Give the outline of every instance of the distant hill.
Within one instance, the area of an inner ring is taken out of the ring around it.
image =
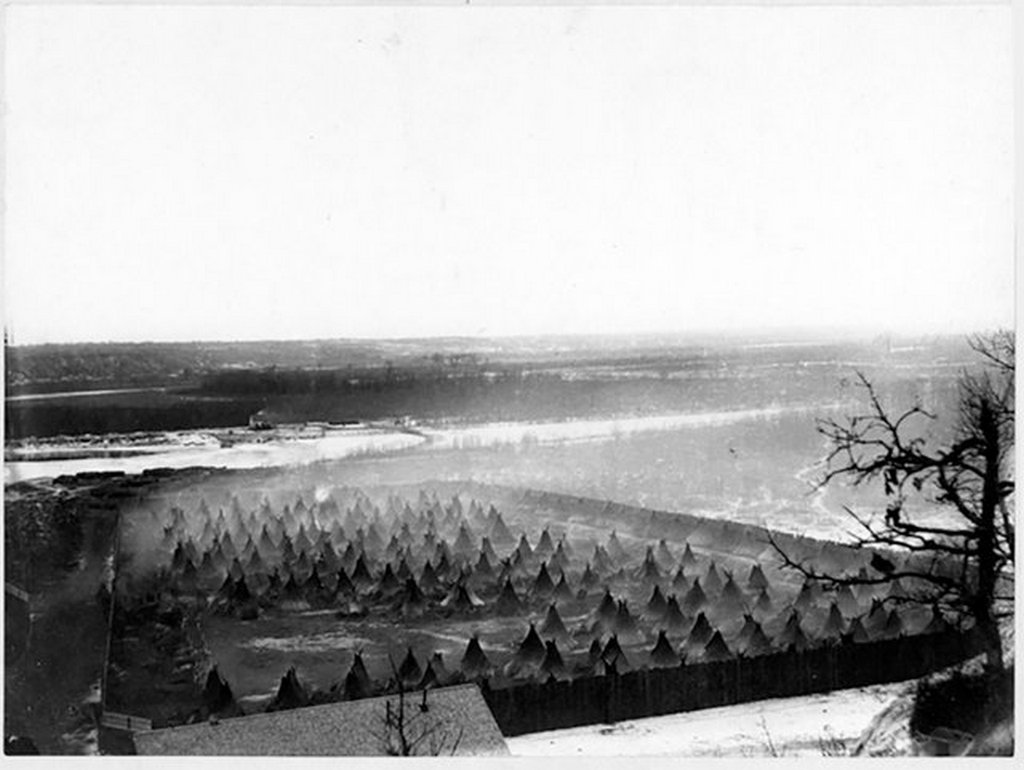
[[[298,368],[319,366],[382,365],[392,353],[376,344],[345,341],[322,341],[316,342],[215,342],[51,344],[6,348],[6,377],[7,395],[37,392],[171,385],[196,381],[205,375],[226,369],[276,367]]]
[[[524,364],[552,366],[602,362],[617,364],[737,353],[784,361],[806,354],[810,345],[832,350],[838,355],[849,355],[852,350],[872,358],[899,350],[924,348],[928,360],[940,355],[961,356],[964,349],[962,338],[930,338],[926,340],[896,340],[881,338],[867,342],[837,337],[832,342],[795,334],[783,337],[767,335],[650,335],[512,337],[508,338],[449,338],[378,340],[343,339],[295,341],[90,343],[14,346],[5,348],[6,365],[5,382],[7,395],[121,388],[191,385],[214,373],[233,370],[382,368],[471,367],[481,364]]]

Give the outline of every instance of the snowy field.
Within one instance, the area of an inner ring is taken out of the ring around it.
[[[605,725],[597,725],[525,735],[506,739],[511,753],[517,756],[548,756],[743,757],[815,757],[843,755],[853,746],[875,716],[897,697],[914,685],[910,682],[857,688],[825,694],[768,700]]]

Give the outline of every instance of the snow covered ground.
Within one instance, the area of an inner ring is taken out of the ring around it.
[[[906,682],[852,689],[825,694],[769,700],[624,722],[613,725],[596,725],[506,738],[511,754],[521,756],[620,756],[761,757],[765,756],[814,757],[845,755],[878,712],[913,685]]]
[[[117,446],[105,446],[97,450],[97,456],[71,459],[14,461],[4,463],[4,483],[92,471],[123,471],[127,473],[139,473],[146,469],[158,467],[183,468],[193,466],[225,467],[233,469],[292,466],[367,454],[383,454],[409,448],[425,441],[422,437],[403,432],[366,428],[357,428],[334,432],[315,438],[288,438],[272,441],[258,440],[261,434],[253,434],[253,440],[225,447],[210,441],[199,444],[192,440],[152,446],[131,445],[138,455],[123,457],[106,457],[102,455]],[[195,432],[181,433],[185,439],[191,439]]]

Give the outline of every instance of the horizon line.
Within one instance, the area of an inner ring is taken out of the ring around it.
[[[884,337],[909,338],[944,338],[967,337],[1005,329],[1016,331],[1016,324],[990,325],[968,329],[911,329],[901,330],[881,327],[825,326],[788,326],[752,328],[707,328],[701,329],[585,332],[577,331],[532,332],[497,334],[445,334],[414,336],[336,336],[231,338],[213,337],[204,338],[71,340],[18,342],[5,326],[4,349],[58,346],[169,345],[244,345],[278,343],[306,344],[313,343],[351,343],[355,344],[445,342],[492,342],[546,340],[660,340],[673,339],[695,341],[701,339],[727,339],[731,340],[797,337],[799,341],[862,340]]]

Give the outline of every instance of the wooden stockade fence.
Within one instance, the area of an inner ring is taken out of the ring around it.
[[[101,719],[102,726],[108,728],[118,730],[135,732],[148,731],[152,729],[152,721],[145,718],[123,714],[115,712],[104,712]]]
[[[980,641],[973,632],[949,632],[859,644],[848,643],[808,650],[668,668],[644,669],[621,674],[527,684],[498,689],[483,687],[484,696],[503,734],[507,736],[655,716],[780,697],[789,697],[912,679],[959,662],[981,651]]]

